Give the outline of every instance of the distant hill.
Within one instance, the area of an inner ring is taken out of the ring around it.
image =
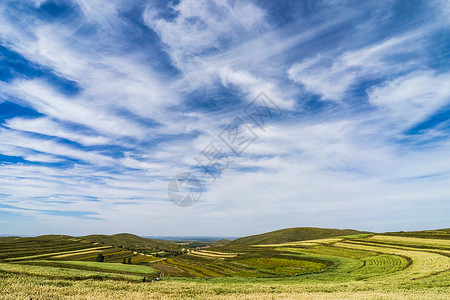
[[[340,229],[328,229],[324,228],[304,227],[297,227],[295,228],[289,228],[256,235],[249,236],[237,239],[230,242],[226,245],[246,245],[269,244],[275,244],[298,241],[317,239],[323,238],[327,238],[339,236],[359,234],[368,232],[357,231],[359,230],[347,229],[342,230]]]
[[[450,240],[450,228],[445,228],[447,229],[428,230],[418,231],[409,231],[389,232],[383,234],[385,235],[391,235],[409,237],[423,238],[444,239]]]
[[[120,233],[122,234],[106,235],[90,235],[82,237],[84,239],[107,245],[110,245],[127,249],[142,250],[170,250],[176,248],[175,243],[171,241],[156,239],[145,238],[135,235],[127,233]]]
[[[232,241],[228,239],[221,239],[216,241],[215,241],[211,243],[211,246],[222,246],[227,244]]]

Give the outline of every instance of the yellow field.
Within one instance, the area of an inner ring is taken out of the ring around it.
[[[450,250],[450,245],[447,240],[416,238],[411,237],[391,236],[375,235],[366,239],[368,241],[381,242],[387,243],[400,244],[406,246],[430,247],[444,248]]]
[[[227,258],[236,257],[237,255],[238,254],[228,253],[216,252],[212,251],[201,250],[197,251],[194,251],[188,254],[192,255],[196,255],[208,257],[217,258]]]
[[[104,251],[100,249],[98,249],[96,250],[84,251],[84,250],[77,252],[65,254],[53,256],[49,257],[51,258],[67,258],[73,256],[82,255],[82,254],[99,253]]]

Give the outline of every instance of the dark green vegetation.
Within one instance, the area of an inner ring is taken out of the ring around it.
[[[349,229],[339,230],[341,229],[331,229],[308,227],[299,227],[293,228],[283,229],[266,233],[240,238],[230,242],[229,245],[257,245],[276,244],[290,242],[336,237],[336,236],[353,235],[365,233],[360,231]]]

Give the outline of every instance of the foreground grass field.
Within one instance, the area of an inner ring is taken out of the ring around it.
[[[75,280],[66,274],[59,278],[54,278],[5,272],[1,276],[1,299],[428,299],[448,299],[448,274],[443,273],[429,278],[424,278],[417,281],[399,281],[393,282],[389,280],[372,282],[358,281],[351,281],[343,283],[330,283],[280,279],[276,280],[260,279],[261,280],[247,279],[226,278],[209,280],[195,279],[169,279],[156,283],[133,282],[121,277],[111,278],[106,277],[101,279],[95,277],[91,274],[77,270],[79,278]],[[60,270],[55,273],[59,274]]]
[[[63,236],[52,236],[21,239],[14,238],[0,239],[0,253],[3,257],[0,267],[0,299],[305,299],[450,299],[450,238],[448,234],[430,232],[433,238],[387,234],[389,235],[360,234],[304,241],[281,241],[277,244],[241,245],[236,243],[194,251],[178,256],[162,258],[106,245],[98,245],[91,241]],[[119,263],[126,257],[132,257],[132,265]],[[94,262],[98,254],[104,255],[106,262]],[[159,282],[147,282],[154,277],[156,272],[158,277],[163,276]],[[34,255],[29,255],[37,244],[42,246]]]

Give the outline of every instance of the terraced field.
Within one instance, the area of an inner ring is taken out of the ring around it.
[[[370,237],[361,239],[346,239],[330,244],[326,244],[305,248],[279,247],[275,250],[282,251],[289,251],[309,255],[313,254],[325,259],[330,259],[334,256],[336,260],[335,267],[322,274],[335,278],[337,274],[342,279],[347,279],[360,280],[364,279],[371,280],[390,280],[394,281],[403,280],[414,280],[431,277],[438,274],[444,274],[445,282],[449,283],[450,258],[446,255],[440,254],[435,252],[438,245],[444,248],[448,247],[450,241],[446,240],[431,242],[429,246],[426,239],[416,239],[388,237],[390,244],[386,245],[383,243],[375,244],[374,241],[380,240],[384,242],[383,236],[380,239]],[[410,248],[414,244],[415,246],[422,245],[426,245],[426,248]],[[324,276],[314,276],[315,280]],[[351,260],[342,260],[344,257]],[[405,241],[406,246],[401,242]],[[327,254],[329,257],[322,256]]]
[[[337,243],[335,246],[353,249],[375,251],[386,254],[390,254],[390,256],[396,255],[405,257],[411,260],[411,264],[406,268],[389,276],[392,280],[399,279],[408,279],[413,280],[434,275],[443,272],[450,271],[450,258],[443,255],[430,252],[426,250],[405,250],[394,248],[389,248],[381,246],[374,246],[361,242],[346,242],[344,243]]]
[[[450,238],[437,239],[435,234],[432,239],[389,235],[357,234],[356,235],[274,244],[252,245],[229,244],[195,251],[191,249],[185,254],[172,257],[157,257],[139,252],[65,236],[50,236],[34,238],[0,238],[0,298],[12,299],[32,297],[46,293],[49,299],[57,299],[59,294],[75,299],[96,298],[109,299],[127,298],[140,299],[156,298],[247,299],[285,298],[290,299],[341,299],[357,298],[378,299],[450,299]],[[144,277],[148,280],[156,276],[163,276],[163,281],[157,283],[144,283]],[[95,262],[98,254],[103,254],[105,262]],[[124,258],[132,258],[132,265],[122,264]]]
[[[54,266],[65,262],[65,267],[71,267],[78,268],[78,266],[94,264],[99,254],[103,255],[105,264],[101,266],[105,266],[109,263],[122,263],[124,258],[126,259],[130,258],[133,264],[145,265],[157,259],[151,255],[144,254],[122,249],[107,245],[103,245],[95,242],[83,239],[64,236],[42,236],[35,238],[6,238],[0,239],[0,261],[28,265]],[[70,266],[66,265],[70,262]],[[101,268],[103,271],[107,269]]]

